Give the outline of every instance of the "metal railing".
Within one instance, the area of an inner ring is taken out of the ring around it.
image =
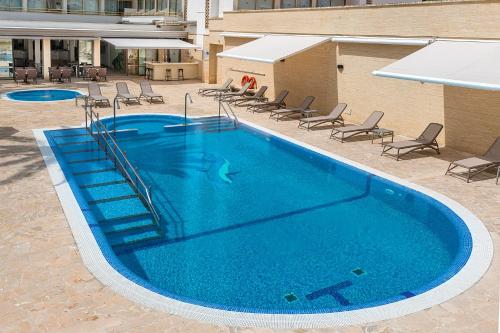
[[[94,112],[87,99],[84,106],[85,112],[85,126],[90,135],[95,138],[100,149],[102,149],[107,157],[112,161],[115,167],[126,179],[140,199],[150,212],[157,227],[161,229],[160,224],[160,216],[155,209],[152,198],[152,188],[146,184],[139,174],[138,169],[132,165],[126,155],[126,152],[121,149],[117,143],[115,137],[116,131],[110,132],[104,124],[99,118],[99,114]]]
[[[240,124],[239,120],[234,111],[228,102],[225,102],[221,100],[222,94],[224,93],[220,92],[218,97],[219,107],[219,118],[221,115],[221,108],[230,120],[232,118],[235,129],[236,128],[238,128]]]

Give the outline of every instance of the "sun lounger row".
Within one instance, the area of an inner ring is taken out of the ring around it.
[[[148,81],[141,81],[140,84],[141,92],[139,96],[134,95],[130,93],[128,86],[126,82],[117,82],[116,85],[117,93],[115,98],[121,101],[127,105],[132,103],[139,104],[141,99],[144,99],[151,104],[156,102],[157,103],[164,103],[164,99],[162,95],[153,92],[151,85]],[[90,82],[88,86],[88,96],[85,96],[89,101],[92,105],[102,107],[107,107],[111,106],[110,100],[102,94],[99,84],[94,82]]]

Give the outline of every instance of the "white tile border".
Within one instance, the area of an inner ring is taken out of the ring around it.
[[[54,103],[74,100],[74,98],[70,98],[66,99],[49,101],[29,101],[19,100],[13,99],[8,96],[8,94],[16,92],[20,92],[38,90],[63,90],[68,91],[77,92],[82,95],[86,95],[86,92],[82,91],[82,90],[66,88],[38,88],[34,87],[31,89],[15,89],[2,93],[0,97],[3,100],[14,102],[25,103]]]
[[[256,129],[306,148],[378,176],[385,178],[425,194],[439,201],[454,211],[464,222],[470,230],[473,243],[472,254],[463,268],[449,280],[426,292],[404,300],[380,306],[343,312],[310,314],[273,314],[251,313],[221,310],[182,302],[153,292],[129,280],[116,271],[107,261],[100,249],[52,150],[42,129],[32,130],[43,157],[85,265],[95,275],[98,280],[118,293],[133,301],[155,309],[193,319],[220,325],[247,327],[265,327],[281,329],[290,328],[318,328],[362,324],[395,318],[426,309],[455,297],[471,287],[486,273],[493,257],[493,244],[488,231],[479,219],[462,205],[441,194],[412,183],[296,140],[245,120],[239,121]],[[143,113],[142,115],[157,115],[179,116],[172,114],[153,114]]]

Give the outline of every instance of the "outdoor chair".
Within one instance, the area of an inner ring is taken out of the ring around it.
[[[98,76],[99,80],[103,80],[104,78],[104,81],[107,81],[107,68],[101,67],[102,68],[98,68]]]
[[[299,106],[295,108],[286,108],[274,110],[271,111],[270,118],[275,118],[277,122],[281,119],[286,118],[293,116],[299,115],[303,115],[307,113],[315,99],[315,97],[313,96],[307,96],[303,101],[300,106]],[[320,111],[314,110],[315,113],[318,113]]]
[[[141,104],[140,101],[140,97],[138,96],[132,95],[129,91],[128,86],[126,82],[117,82],[116,85],[117,93],[116,97],[128,106],[130,103],[134,103]]]
[[[323,124],[327,123],[331,123],[332,127],[335,123],[339,123],[342,126],[344,126],[344,120],[342,116],[343,112],[347,109],[347,104],[343,103],[339,103],[328,115],[322,116],[311,117],[305,118],[301,118],[297,127],[302,128],[309,130],[314,127]]]
[[[103,107],[107,107],[111,106],[109,99],[103,96],[100,87],[97,83],[93,82],[90,82],[88,88],[89,93],[88,98],[93,104],[95,106]]]
[[[264,95],[268,88],[267,86],[261,86],[257,92],[253,95],[247,95],[240,97],[235,97],[231,99],[230,103],[232,103],[237,106],[247,106],[249,102],[256,101],[261,101],[259,102],[267,101],[267,99]]]
[[[360,134],[365,133],[367,134],[378,127],[378,124],[383,117],[384,113],[380,111],[375,111],[360,125],[353,125],[334,128],[331,133],[330,138],[343,142],[346,138],[354,136]]]
[[[471,178],[489,169],[494,167],[498,167],[496,178],[496,184],[498,184],[500,175],[500,137],[497,137],[493,143],[483,155],[479,157],[472,157],[451,162],[445,174],[446,175],[450,175],[458,177],[461,177],[463,173],[453,171],[458,167],[466,169],[467,174],[465,178],[468,184]]]
[[[67,67],[63,67],[61,71],[61,80],[64,81],[71,82],[71,80],[73,72],[72,68]]]
[[[215,98],[220,100],[224,102],[227,102],[231,100],[231,98],[244,96],[250,86],[250,83],[245,83],[238,91],[234,92],[219,92],[219,93],[215,95]]]
[[[286,105],[285,100],[289,93],[289,91],[287,90],[282,90],[278,95],[273,101],[261,102],[254,102],[247,105],[247,111],[252,111],[253,113],[258,112],[270,111],[286,107]]]
[[[233,81],[234,80],[230,78],[228,79],[227,79],[225,83],[219,87],[215,88],[200,88],[197,93],[204,96],[208,96],[219,93],[220,92],[228,92],[230,89],[230,85]]]
[[[152,88],[149,82],[150,81],[141,81],[140,83],[141,93],[139,97],[140,98],[144,98],[148,102],[151,104],[154,102],[164,103],[164,99],[162,95],[153,92]]]
[[[396,157],[396,160],[399,160],[401,156],[405,155],[413,151],[418,150],[422,150],[428,148],[435,150],[440,155],[439,146],[436,140],[443,128],[443,124],[434,123],[430,123],[420,135],[417,139],[413,140],[408,140],[384,144],[381,155],[386,155]],[[390,150],[396,150],[396,154],[392,154]],[[400,153],[401,150],[405,150],[403,154]]]

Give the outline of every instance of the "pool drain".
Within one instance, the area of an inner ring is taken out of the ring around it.
[[[288,302],[292,302],[297,300],[298,299],[297,296],[296,296],[292,293],[288,293],[290,294],[286,294],[284,297]]]
[[[365,275],[366,273],[363,269],[359,268],[357,268],[351,271],[354,275],[359,276]]]

